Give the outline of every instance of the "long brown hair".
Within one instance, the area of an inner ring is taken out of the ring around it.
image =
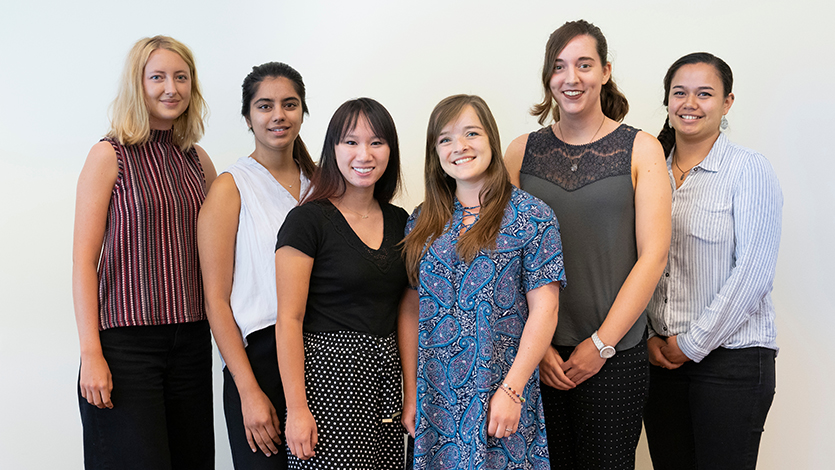
[[[457,182],[443,171],[437,149],[437,140],[443,128],[458,117],[467,105],[473,109],[481,122],[489,141],[492,158],[486,172],[486,179],[479,196],[481,206],[478,221],[458,239],[457,253],[463,259],[470,263],[481,249],[495,249],[505,208],[511,196],[512,186],[502,158],[500,138],[495,120],[489,108],[482,98],[472,95],[453,95],[439,102],[431,113],[427,130],[425,166],[425,200],[422,204],[414,228],[403,240],[405,264],[412,285],[417,285],[419,264],[427,248],[443,233],[446,226],[452,219],[453,203]]]
[[[596,41],[599,58],[602,65],[608,64],[608,47],[606,39],[599,27],[582,19],[577,21],[567,22],[552,33],[547,43],[542,72],[542,82],[544,89],[544,98],[542,102],[532,106],[530,114],[538,117],[539,125],[544,125],[550,114],[555,122],[560,120],[559,108],[550,89],[550,82],[558,56],[570,41],[579,35],[588,35]],[[629,108],[627,99],[615,84],[614,80],[611,76],[606,84],[602,86],[600,94],[601,105],[604,115],[618,122],[622,121],[628,112]]]

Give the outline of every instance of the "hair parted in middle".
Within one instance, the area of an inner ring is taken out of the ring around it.
[[[401,188],[400,158],[398,137],[394,121],[386,108],[374,99],[365,97],[346,101],[336,110],[329,123],[326,133],[318,168],[311,180],[309,188],[301,202],[307,202],[341,197],[346,189],[346,182],[338,167],[335,150],[336,146],[344,137],[355,129],[360,119],[365,119],[375,136],[386,142],[390,150],[388,163],[385,171],[374,187],[374,198],[381,203],[389,203]]]
[[[669,104],[669,99],[671,91],[672,81],[677,71],[682,67],[686,65],[703,63],[713,66],[723,85],[723,97],[727,97],[732,93],[733,79],[733,74],[729,65],[722,59],[708,52],[695,52],[686,55],[675,61],[668,69],[664,78],[664,94],[663,103],[666,108]],[[665,157],[670,157],[672,150],[676,142],[675,130],[669,125],[669,117],[667,117],[661,131],[657,137],[664,150]]]
[[[542,72],[542,82],[544,89],[544,98],[542,102],[535,105],[531,108],[531,115],[538,117],[539,125],[544,125],[550,115],[556,123],[560,118],[559,108],[550,89],[550,82],[558,56],[571,40],[578,36],[587,35],[591,37],[596,41],[598,55],[602,66],[608,63],[608,47],[606,39],[599,27],[582,19],[574,21],[567,22],[552,33],[547,42]],[[606,84],[602,86],[600,93],[601,106],[604,115],[620,123],[629,111],[628,101],[615,84],[613,77],[610,77]]]
[[[257,93],[261,83],[268,78],[287,78],[292,84],[295,91],[299,96],[301,102],[303,114],[310,115],[306,101],[306,90],[301,74],[289,65],[281,62],[268,62],[257,66],[253,66],[251,71],[245,78],[242,85],[242,106],[241,113],[248,121],[250,118],[252,101]],[[293,158],[304,175],[309,179],[314,175],[316,167],[300,135],[297,135],[294,141],[293,152]]]
[[[173,123],[173,142],[183,150],[191,149],[204,134],[204,120],[208,113],[208,107],[202,95],[196,71],[194,57],[190,49],[184,44],[170,37],[158,35],[150,38],[143,38],[136,42],[128,54],[120,82],[117,96],[111,105],[111,126],[107,136],[125,145],[139,145],[147,142],[150,136],[150,114],[145,103],[145,92],[143,82],[144,70],[151,54],[158,49],[164,49],[178,54],[188,66],[191,84],[189,105],[183,113]]]
[[[500,137],[494,116],[484,100],[480,96],[459,94],[448,97],[437,104],[430,116],[427,132],[424,175],[425,183],[425,200],[420,206],[414,228],[403,240],[405,264],[411,285],[417,285],[419,265],[425,251],[446,229],[452,218],[456,186],[456,181],[444,172],[437,149],[438,139],[444,127],[459,117],[466,107],[471,107],[481,122],[489,141],[492,159],[486,171],[486,178],[479,196],[481,206],[478,219],[472,227],[459,238],[457,246],[458,255],[470,263],[480,251],[494,249],[505,209],[511,197],[512,187],[502,156]]]

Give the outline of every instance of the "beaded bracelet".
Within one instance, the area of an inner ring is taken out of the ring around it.
[[[501,387],[507,392],[512,393],[518,399],[520,404],[525,403],[526,399],[518,393],[506,383],[503,383]]]
[[[500,387],[501,390],[508,395],[514,403],[522,405],[521,404],[520,400],[519,402],[516,396],[509,391],[503,387]]]

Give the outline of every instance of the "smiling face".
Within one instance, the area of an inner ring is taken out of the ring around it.
[[[489,139],[483,125],[472,106],[466,105],[455,119],[444,126],[439,134],[436,144],[436,148],[443,171],[455,180],[459,187],[467,185],[479,190],[485,179],[487,170],[492,159],[492,153]]]
[[[676,132],[676,139],[690,140],[694,141],[706,139],[715,139],[719,133],[719,126],[723,115],[727,113],[733,102],[734,98],[732,93],[725,97],[722,81],[714,66],[704,63],[683,65],[673,76],[668,99],[668,112],[670,124]]]
[[[173,125],[174,120],[184,113],[188,107],[191,95],[192,79],[188,66],[179,54],[166,49],[157,49],[151,53],[143,71],[143,78],[144,100],[149,113],[149,123],[151,129],[163,130],[170,129]]]
[[[600,94],[602,86],[607,83],[611,75],[611,64],[602,62],[598,54],[596,40],[589,35],[583,34],[573,38],[557,56],[550,82],[550,89],[559,107],[561,115],[575,115],[595,110],[600,108]]]
[[[384,173],[388,165],[390,150],[388,143],[383,139],[376,136],[364,115],[360,115],[357,119],[354,129],[348,130],[334,148],[337,165],[346,183],[346,190],[351,188],[360,189],[371,189]]]
[[[247,124],[252,130],[255,137],[257,149],[278,150],[292,149],[295,139],[299,133],[303,118],[301,99],[291,81],[284,77],[267,77],[259,84],[250,104],[249,115],[246,119]]]

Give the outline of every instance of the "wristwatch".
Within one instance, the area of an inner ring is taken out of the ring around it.
[[[615,348],[613,346],[605,345],[600,339],[596,330],[591,336],[591,338],[598,350],[601,358],[606,359],[610,358],[614,356],[616,352]]]

